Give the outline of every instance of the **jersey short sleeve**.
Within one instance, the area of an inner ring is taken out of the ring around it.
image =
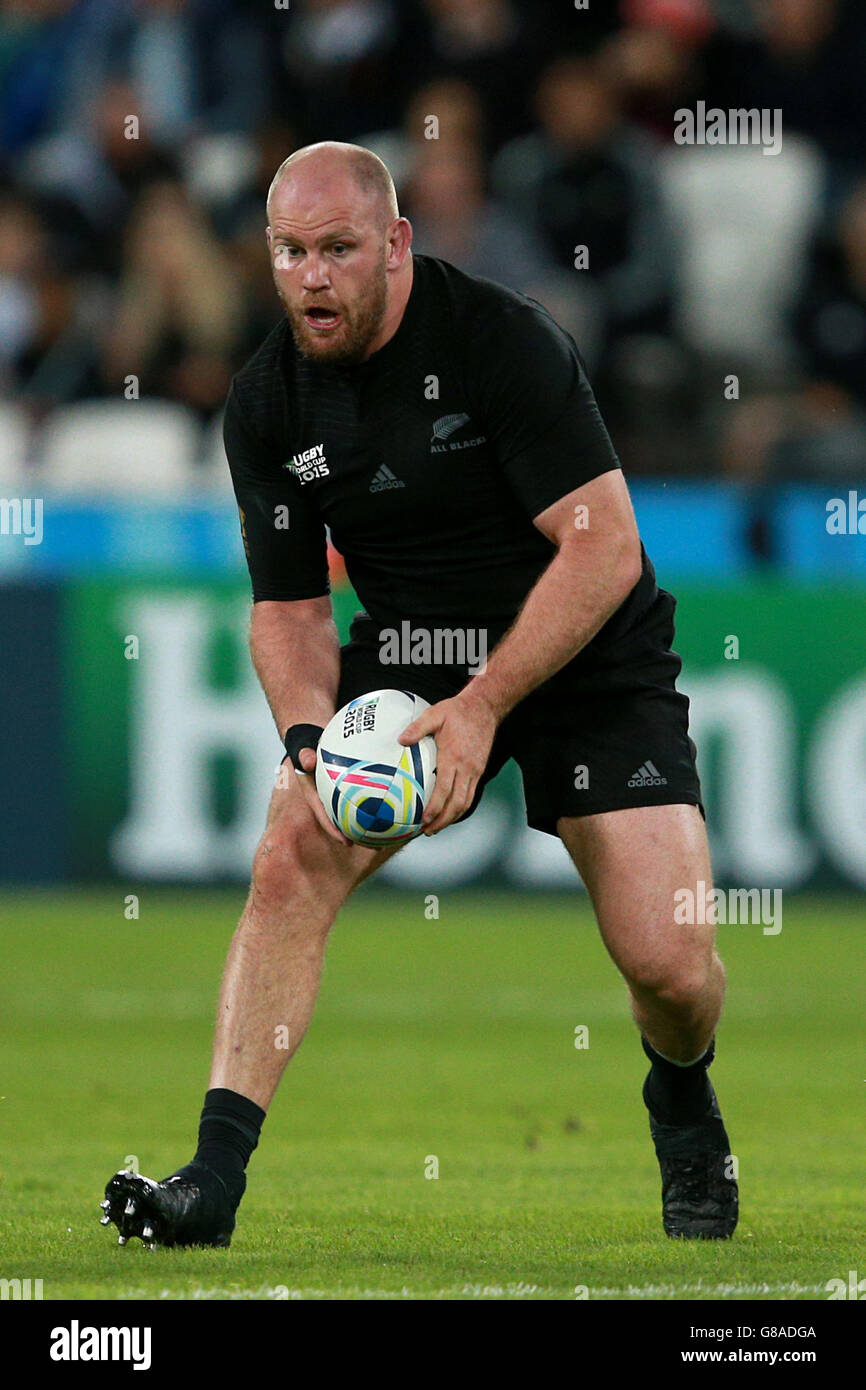
[[[242,537],[255,600],[294,600],[324,596],[329,592],[326,528],[299,481],[283,467],[276,451],[261,438],[241,405],[236,384],[227,399],[223,428],[224,443],[239,511]]]
[[[487,434],[510,486],[520,503],[533,518],[564,496],[603,473],[621,466],[599,411],[583,363],[574,341],[541,306],[528,299],[501,307],[496,314],[488,316],[470,337],[470,384]]]

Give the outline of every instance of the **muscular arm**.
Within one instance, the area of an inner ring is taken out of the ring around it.
[[[315,507],[280,462],[286,454],[268,430],[257,428],[239,398],[235,383],[227,401],[224,423],[225,446],[239,509],[242,536],[252,583],[254,601],[250,631],[250,649],[253,663],[269,704],[281,739],[293,724],[326,725],[334,714],[340,674],[340,648],[329,595],[325,526]],[[326,815],[311,776],[295,777],[290,762],[283,760],[269,814],[297,807],[299,794],[323,832],[337,842],[348,843]],[[312,748],[301,748],[297,758],[307,775],[315,770],[316,755]],[[288,528],[274,523],[285,514],[291,520]]]
[[[521,699],[561,668],[587,644],[624,600],[641,576],[640,541],[623,473],[613,469],[568,494],[535,518],[535,526],[557,546],[556,554],[531,590],[515,622],[491,654],[484,671],[471,679],[461,696],[484,699],[499,723]],[[586,527],[576,527],[577,507],[586,507]]]
[[[282,739],[290,726],[297,723],[326,725],[334,714],[340,667],[339,641],[328,595],[310,599],[277,601],[260,601],[254,604],[250,633],[250,648],[253,661]],[[331,839],[340,844],[350,843],[327,817],[311,776],[296,778],[292,776],[278,796],[293,795],[299,789],[321,830]],[[302,766],[309,775],[315,770],[316,754],[312,749],[302,749],[299,755]],[[291,773],[291,764],[286,760],[281,769]]]
[[[625,482],[620,470],[611,470],[584,484],[542,511],[534,522],[558,549],[530,592],[516,620],[491,655],[484,671],[473,677],[457,696],[434,705],[401,734],[401,742],[410,743],[430,732],[436,737],[438,753],[437,785],[424,815],[426,834],[436,833],[467,810],[487,762],[497,726],[519,701],[568,662],[591,639],[636,584],[641,572],[640,543]],[[588,524],[584,530],[575,527],[576,506],[586,506]]]
[[[261,601],[254,604],[250,632],[250,648],[253,662],[282,739],[288,727],[296,723],[326,724],[334,713],[340,666],[340,649],[329,596],[289,601]]]
[[[254,597],[250,634],[251,655],[281,737],[293,723],[327,723],[333,713],[339,674],[339,645],[330,602],[325,526],[317,510],[290,472],[283,468],[284,450],[258,417],[267,416],[260,400],[257,414],[249,402],[250,387],[239,395],[237,378],[227,400],[223,427],[226,452],[239,511],[242,536]]]

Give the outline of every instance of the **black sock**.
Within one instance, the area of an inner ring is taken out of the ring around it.
[[[266,1112],[249,1099],[229,1089],[216,1088],[207,1091],[199,1125],[198,1146],[193,1162],[202,1162],[221,1178],[235,1204],[239,1203],[246,1185],[245,1170],[250,1157],[257,1145]]]
[[[643,1049],[652,1064],[643,1087],[643,1099],[654,1118],[663,1124],[680,1125],[693,1123],[705,1117],[712,1103],[712,1092],[706,1070],[714,1058],[716,1039],[712,1039],[705,1053],[689,1066],[679,1066],[658,1054],[645,1037],[641,1037]]]

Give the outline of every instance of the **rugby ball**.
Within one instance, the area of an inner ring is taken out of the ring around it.
[[[324,729],[317,748],[316,787],[326,811],[335,826],[349,839],[366,847],[380,848],[408,841],[422,831],[422,816],[435,785],[437,757],[435,739],[428,734],[415,745],[401,745],[397,739],[404,729],[430,705],[419,696],[402,690],[384,689],[359,696],[339,710]]]

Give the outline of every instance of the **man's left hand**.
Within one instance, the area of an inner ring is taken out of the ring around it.
[[[472,695],[471,687],[456,696],[436,703],[409,725],[400,736],[401,744],[412,745],[429,733],[435,737],[437,748],[437,772],[435,789],[423,817],[424,833],[429,835],[436,833],[459,818],[471,806],[480,777],[486,768],[497,727],[497,719],[492,709],[480,695]]]

